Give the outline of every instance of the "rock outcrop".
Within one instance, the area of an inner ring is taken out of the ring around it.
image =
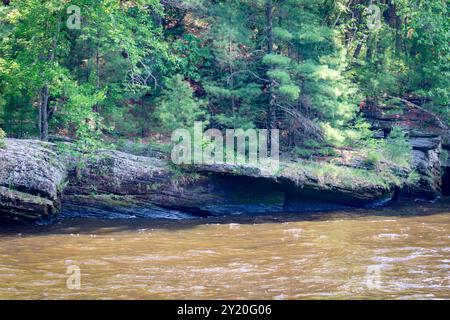
[[[157,215],[164,209],[181,211],[200,216],[255,212],[308,211],[367,206],[379,204],[391,198],[394,186],[391,182],[370,170],[351,168],[323,163],[300,161],[283,161],[276,168],[274,162],[268,161],[258,166],[220,164],[187,166],[182,168],[173,166],[169,160],[137,156],[117,151],[100,151],[94,156],[72,168],[69,172],[69,182],[63,196],[63,211],[70,215],[86,212],[96,212],[101,215],[106,213],[120,215],[131,213],[138,216]]]
[[[65,169],[57,154],[53,150],[53,145],[37,141],[26,140],[6,139],[4,148],[0,148],[0,220],[9,220],[30,221],[50,217],[60,212],[60,198],[61,192],[65,178]]]
[[[284,199],[284,194],[275,188],[274,184],[262,181],[255,189],[256,180],[252,177],[243,175],[239,176],[228,176],[211,172],[197,172],[182,169],[173,165],[169,160],[138,156],[116,151],[101,151],[84,163],[78,165],[69,171],[69,185],[63,196],[63,205],[65,214],[73,214],[96,211],[101,215],[113,213],[117,215],[121,215],[130,213],[138,216],[159,216],[164,211],[169,215],[175,211],[181,211],[197,216],[206,216],[219,214],[255,211],[281,211]]]
[[[442,150],[444,142],[449,133],[449,129],[438,117],[414,103],[404,99],[389,97],[385,97],[385,99],[374,102],[367,101],[363,109],[364,115],[372,125],[373,129],[383,131],[382,139],[388,135],[394,126],[400,126],[407,132],[413,149],[413,165],[416,171],[420,176],[419,182],[401,191],[399,196],[410,198],[424,198],[432,200],[440,195],[443,187],[442,180]]]

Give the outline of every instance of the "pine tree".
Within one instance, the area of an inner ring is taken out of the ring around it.
[[[246,25],[246,18],[250,9],[245,3],[233,0],[219,3],[207,10],[208,15],[213,17],[209,19],[210,27],[206,35],[209,42],[211,72],[205,76],[204,85],[211,109],[216,110],[212,120],[220,126],[231,128],[249,128],[254,127],[259,115],[258,101],[261,94],[261,81],[255,72],[253,64],[255,47],[251,41],[252,33]]]

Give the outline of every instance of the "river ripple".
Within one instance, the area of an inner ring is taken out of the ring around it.
[[[381,209],[299,215],[236,216],[227,218],[173,221],[132,219],[127,220],[65,219],[52,226],[32,227],[3,227],[0,231],[0,299],[114,299],[342,299],[450,299],[450,198],[434,204],[399,204]],[[81,289],[68,289],[66,271],[69,266],[78,266],[81,271]]]

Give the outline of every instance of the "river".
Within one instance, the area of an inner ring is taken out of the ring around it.
[[[413,203],[403,204],[399,203],[383,208],[308,214],[236,215],[231,217],[174,220],[160,219],[126,219],[112,220],[64,218],[53,225],[0,227],[0,299],[272,299],[450,299],[450,198],[445,198],[435,204]]]

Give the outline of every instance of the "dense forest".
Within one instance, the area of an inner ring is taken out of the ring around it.
[[[328,154],[335,147],[370,145],[371,133],[360,111],[367,102],[387,97],[391,99],[412,98],[423,108],[450,124],[449,100],[450,24],[447,0],[207,0],[10,0],[0,4],[0,127],[0,136],[39,138],[46,141],[53,135],[73,138],[85,151],[106,146],[128,139],[148,142],[160,140],[176,128],[191,126],[195,120],[201,120],[215,128],[280,128],[283,149],[304,156],[312,152]],[[393,132],[393,139],[402,138],[402,132]]]

